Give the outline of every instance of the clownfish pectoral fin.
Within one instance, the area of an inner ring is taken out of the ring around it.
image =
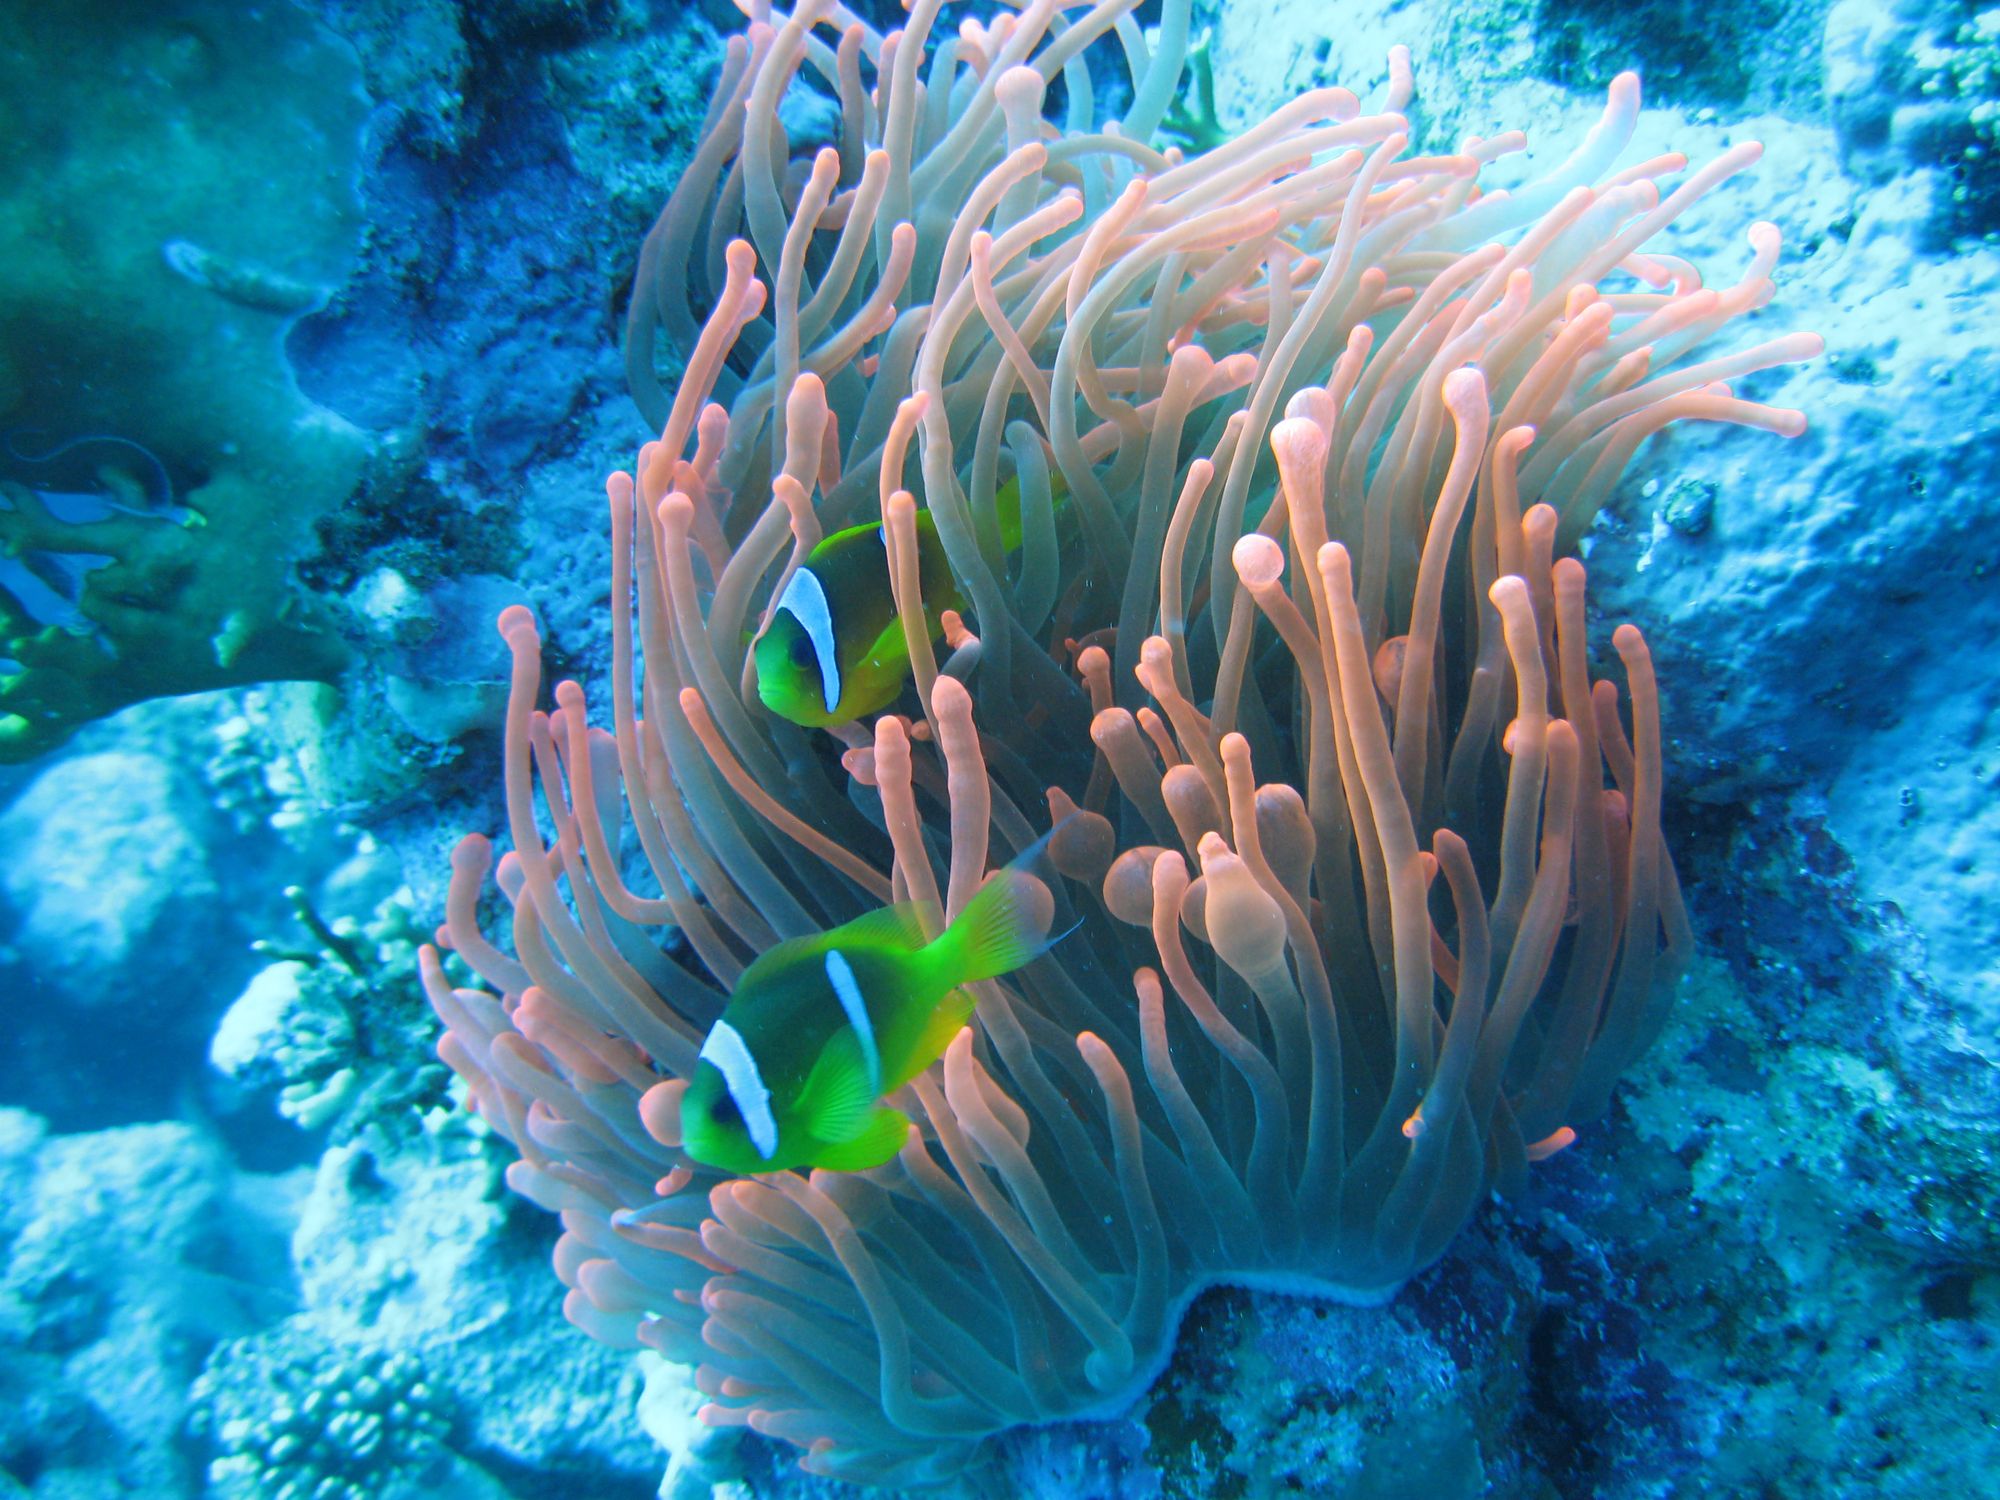
[[[873,1111],[855,1134],[848,1140],[830,1145],[814,1153],[812,1166],[839,1171],[862,1171],[885,1164],[899,1152],[908,1136],[910,1121],[902,1111],[883,1105]]]
[[[876,677],[894,676],[899,682],[907,675],[909,664],[908,640],[899,618],[893,618],[890,622],[861,655],[857,668]],[[933,628],[933,637],[940,633]]]
[[[863,1129],[878,1096],[862,1044],[851,1028],[844,1027],[831,1039],[810,1071],[796,1101],[796,1113],[814,1140],[837,1144],[850,1140]]]

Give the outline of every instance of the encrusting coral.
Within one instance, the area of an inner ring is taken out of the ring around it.
[[[1190,6],[1172,1],[1144,35],[1127,0],[1033,2],[935,38],[936,0],[883,36],[835,2],[785,14],[760,4],[729,49],[703,141],[645,248],[628,331],[633,390],[662,435],[608,483],[614,542],[611,728],[592,727],[576,683],[540,710],[540,639],[525,608],[500,617],[515,662],[506,747],[511,955],[481,935],[475,908],[493,857],[483,837],[460,845],[442,940],[499,992],[454,986],[427,953],[426,984],[476,1108],[520,1148],[511,1184],[564,1220],[555,1264],[581,1328],[698,1366],[708,1416],[796,1443],[814,1471],[899,1486],[988,1473],[989,1440],[1009,1427],[1116,1408],[1157,1370],[1187,1297],[1217,1279],[1381,1300],[1439,1253],[1482,1196],[1573,1138],[1659,1024],[1688,931],[1660,827],[1661,737],[1649,656],[1634,626],[1613,634],[1626,688],[1591,672],[1582,568],[1567,552],[1644,438],[1680,418],[1802,431],[1803,418],[1734,397],[1729,380],[1818,351],[1803,335],[1694,363],[1684,356],[1771,295],[1778,232],[1753,226],[1749,270],[1721,290],[1648,243],[1695,199],[1757,157],[1746,144],[1691,172],[1679,155],[1615,167],[1639,109],[1636,78],[1619,78],[1600,124],[1547,178],[1482,194],[1480,170],[1525,144],[1516,134],[1407,158],[1408,65],[1396,55],[1382,108],[1321,88],[1200,156],[1151,146],[1181,84]],[[677,1151],[680,1092],[731,985],[758,951],[904,898],[955,916],[988,873],[1055,827],[1050,854],[1081,925],[1025,971],[978,985],[975,1021],[894,1102],[916,1121],[898,1158],[874,1171],[720,1179]],[[914,679],[901,707],[866,725],[804,731],[761,708],[746,640],[821,535],[872,518],[881,522]],[[920,493],[969,609],[928,618],[916,566]],[[797,88],[839,100],[835,143],[795,161],[777,105]],[[996,496],[1017,485],[1021,545],[1004,549]],[[660,338],[683,371],[671,396],[652,373]]]
[[[214,1450],[207,1470],[210,1492],[227,1500],[361,1500],[364,1496],[406,1495],[455,1477],[449,1446],[453,1419],[448,1396],[428,1380],[420,1362],[408,1353],[336,1353],[288,1339],[281,1333],[232,1340],[219,1346],[191,1390],[190,1434]]]

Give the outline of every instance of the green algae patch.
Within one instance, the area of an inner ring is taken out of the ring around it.
[[[79,726],[139,700],[267,680],[332,679],[348,656],[319,603],[291,578],[292,563],[313,547],[313,523],[345,501],[361,476],[371,446],[363,432],[301,394],[283,354],[283,335],[298,315],[324,304],[347,276],[361,232],[355,170],[367,104],[352,51],[292,4],[177,3],[139,9],[107,0],[0,10],[0,221],[0,499],[0,761],[22,761],[62,742]]]

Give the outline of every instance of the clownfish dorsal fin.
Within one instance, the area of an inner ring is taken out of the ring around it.
[[[846,1143],[863,1130],[878,1096],[870,1081],[868,1065],[859,1040],[851,1028],[843,1026],[827,1045],[812,1068],[795,1102],[796,1113],[814,1139],[831,1145]]]
[[[926,924],[927,918],[942,929],[941,914],[933,903],[908,901],[880,908],[842,925],[837,931],[844,946],[866,946],[878,943],[912,951],[920,949],[929,941]]]

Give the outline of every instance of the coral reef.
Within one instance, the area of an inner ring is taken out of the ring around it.
[[[191,1389],[190,1431],[219,1450],[206,1473],[216,1500],[371,1500],[375,1496],[433,1493],[505,1495],[490,1479],[483,1486],[454,1464],[448,1445],[453,1423],[449,1405],[425,1377],[420,1362],[404,1353],[383,1353],[315,1358],[286,1350],[282,1334],[277,1339],[261,1336],[222,1346]]]
[[[1475,1417],[1481,1405],[1458,1387],[1467,1377],[1445,1341],[1408,1314],[1316,1303],[1255,1303],[1244,1293],[1218,1291],[1192,1310],[1180,1353],[1151,1391],[1143,1415],[1167,1500],[1299,1492],[1388,1498],[1419,1494],[1464,1500],[1486,1493]]]
[[[1919,200],[1924,248],[1939,248],[1961,237],[1986,237],[2000,231],[2000,175],[1995,153],[2000,144],[2000,13],[1957,0],[1887,4],[1879,0],[1842,0],[1828,15],[1825,44],[1828,92],[1844,168],[1876,185],[1895,184]]]
[[[243,1333],[283,1308],[283,1206],[235,1175],[223,1155],[186,1125],[164,1123],[55,1137],[21,1110],[0,1109],[0,1389],[6,1394],[0,1428],[0,1470],[45,1494],[187,1493],[183,1457],[174,1440],[182,1418],[182,1394],[208,1344]]]
[[[233,937],[239,949],[249,936],[232,904],[240,892],[226,823],[208,804],[205,781],[181,759],[183,744],[146,742],[134,735],[37,768],[0,821],[0,989],[13,1003],[0,1083],[9,1102],[34,1107],[68,1130],[157,1117],[167,1110],[200,1057],[215,1011],[210,985],[240,982],[246,961],[225,948]]]
[[[0,911],[6,915],[7,967],[47,1005],[96,1010],[115,1005],[156,971],[189,966],[207,942],[196,924],[221,893],[210,855],[215,833],[197,781],[169,759],[128,749],[74,757],[48,767],[30,782],[21,801],[0,816],[0,836],[12,854],[0,871]],[[168,868],[178,877],[170,884],[158,878]]]
[[[291,884],[342,934],[396,896],[423,914],[444,906],[445,852],[463,829],[503,826],[494,774],[510,662],[491,618],[512,603],[535,608],[546,681],[608,682],[614,659],[601,473],[640,436],[615,350],[641,231],[694,152],[730,8],[713,4],[298,0],[260,6],[13,6],[0,28],[56,52],[7,53],[4,227],[51,208],[13,252],[0,308],[63,318],[0,328],[0,506],[0,537],[40,541],[0,552],[0,587],[44,629],[99,649],[82,584],[106,575],[84,532],[297,584],[344,676],[127,707],[25,765],[0,761],[0,988],[12,1001],[0,1115],[0,1497],[198,1499],[221,1447],[189,1426],[194,1380],[257,1440],[291,1370],[347,1401],[343,1380],[404,1349],[451,1420],[446,1491],[637,1500],[660,1488],[674,1500],[830,1500],[854,1490],[798,1471],[791,1446],[704,1422],[693,1370],[597,1344],[565,1322],[547,1263],[558,1224],[501,1188],[509,1147],[472,1119],[394,1108],[349,1135],[342,1110],[317,1134],[277,1116],[286,1028],[235,1085],[204,1061],[219,1016],[262,966],[252,936],[301,955],[330,1052],[293,1055],[306,1102],[354,1058],[332,1017],[355,1004],[391,1043],[355,1071],[389,1090],[427,1021],[409,1008],[404,931],[375,994],[293,925]],[[1671,248],[1723,287],[1740,275],[1744,223],[1776,223],[1787,247],[1778,305],[1745,314],[1745,342],[1796,326],[1827,334],[1827,359],[1734,380],[1737,396],[1812,412],[1799,439],[1677,423],[1640,448],[1576,544],[1589,573],[1592,675],[1621,677],[1603,633],[1620,618],[1644,626],[1662,701],[1662,830],[1683,884],[1694,952],[1664,1027],[1577,1142],[1490,1203],[1385,1307],[1221,1287],[1192,1301],[1163,1374],[1121,1416],[1027,1426],[995,1438],[985,1480],[1022,1500],[1116,1500],[1322,1488],[1633,1500],[1683,1493],[1933,1499],[1992,1489],[2000,1165],[2000,898],[2000,743],[1980,668],[2000,647],[1995,570],[1996,297],[1983,7],[1960,0],[1775,0],[1731,12],[1573,0],[1204,0],[1190,17],[1220,120],[1186,75],[1152,145],[1213,149],[1306,89],[1342,84],[1381,100],[1395,42],[1410,47],[1412,155],[1523,129],[1530,149],[1483,165],[1483,190],[1535,182],[1588,133],[1619,70],[1645,77],[1630,159],[1680,151],[1703,163],[1757,138],[1764,164],[1713,185],[1674,221]],[[205,474],[256,459],[319,512],[301,532],[247,532],[212,556],[191,502]],[[811,60],[777,106],[794,172],[778,188],[786,212],[839,115]],[[325,413],[371,431],[372,456],[342,504],[318,462],[355,438]],[[1122,48],[1096,48],[1095,111],[1124,115]],[[870,792],[824,755],[804,764],[871,812]],[[615,850],[634,894],[654,895],[630,835]],[[1259,633],[1248,676],[1273,697],[1272,636]],[[744,358],[718,377],[731,405],[757,366]],[[941,831],[942,790],[917,785],[919,812]],[[669,389],[682,351],[664,338],[651,351]],[[1056,1086],[1094,1107],[1095,1080],[1058,1072]],[[641,938],[693,963],[673,924]],[[853,850],[886,868],[887,845],[863,828]],[[421,1487],[416,1463],[370,1482]],[[278,224],[276,249],[237,239]]]
[[[366,924],[346,917],[329,924],[320,919],[302,889],[286,892],[314,946],[293,952],[268,942],[258,946],[275,961],[260,971],[225,1014],[211,1041],[209,1058],[218,1071],[247,1085],[275,1087],[279,1112],[308,1130],[326,1130],[334,1145],[379,1131],[385,1147],[416,1128],[419,1117],[444,1103],[445,1070],[430,1057],[433,1039],[417,1005],[421,998],[416,963],[418,937],[405,890],[382,901]]]
[[[631,1419],[641,1382],[629,1359],[575,1337],[559,1319],[559,1289],[547,1284],[545,1232],[507,1199],[500,1186],[500,1154],[477,1122],[439,1111],[419,1138],[392,1152],[356,1142],[328,1149],[313,1170],[291,1246],[299,1309],[286,1323],[289,1339],[316,1363],[401,1352],[419,1361],[436,1398],[455,1414],[450,1449],[518,1498],[600,1493],[610,1500],[640,1500],[658,1479],[658,1455]]]
[[[284,330],[340,282],[359,233],[353,179],[364,108],[352,53],[290,0],[256,9],[190,0],[146,10],[99,1],[59,7],[10,7],[0,19],[0,89],[11,150],[0,196],[0,251],[11,271],[0,297],[0,429],[7,454],[40,458],[81,441],[71,474],[0,460],[0,549],[61,602],[0,571],[0,760],[23,761],[65,740],[79,725],[146,698],[271,679],[333,677],[348,659],[327,609],[295,585],[290,567],[312,545],[312,525],[356,488],[369,453],[363,433],[301,395],[279,347]],[[146,495],[163,478],[171,494]]]

